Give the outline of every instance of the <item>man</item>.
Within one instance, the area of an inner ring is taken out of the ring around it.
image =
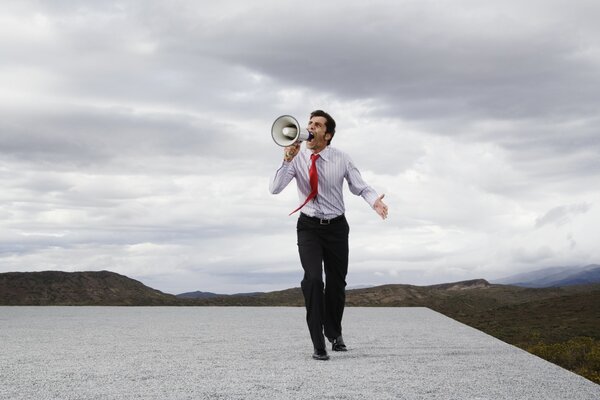
[[[379,196],[372,188],[365,183],[348,155],[329,145],[335,133],[336,121],[327,113],[319,109],[311,113],[307,129],[314,137],[306,143],[306,148],[302,150],[299,142],[284,149],[284,160],[270,184],[270,192],[278,195],[295,177],[301,204],[294,212],[302,209],[297,224],[298,248],[304,275],[301,285],[307,311],[306,318],[314,348],[313,359],[324,360],[330,359],[326,350],[324,334],[332,344],[332,351],[346,351],[341,324],[345,303],[345,290],[348,265],[348,239],[349,227],[344,216],[345,210],[343,198],[343,180],[346,179],[350,190],[353,194],[362,196],[367,202],[383,219],[387,218],[388,209],[382,200],[384,195]],[[325,285],[323,281],[323,267],[325,272]]]

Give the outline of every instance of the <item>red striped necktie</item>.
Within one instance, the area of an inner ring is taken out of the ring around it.
[[[316,161],[319,157],[319,154],[311,154],[311,165],[309,169],[309,180],[311,191],[307,197],[303,204],[289,214],[290,215],[296,212],[302,208],[312,199],[317,196],[318,190],[318,174],[316,165]]]

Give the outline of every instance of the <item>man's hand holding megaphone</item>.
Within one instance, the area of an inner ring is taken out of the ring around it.
[[[285,147],[284,150],[284,161],[289,162],[291,162],[298,153],[299,153],[301,144],[300,142],[296,142],[290,146]]]

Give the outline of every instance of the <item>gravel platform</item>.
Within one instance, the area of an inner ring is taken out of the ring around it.
[[[570,399],[600,399],[600,386],[579,376],[426,308],[347,308],[344,318],[344,337],[349,349],[346,353],[330,352],[330,361],[312,361],[312,348],[302,308],[267,307],[262,308],[178,307],[0,307],[0,400],[85,399],[376,399]]]

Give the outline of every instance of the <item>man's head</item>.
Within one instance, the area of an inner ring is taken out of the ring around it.
[[[323,150],[326,146],[330,145],[332,139],[335,133],[336,123],[334,119],[327,113],[321,110],[316,110],[311,113],[308,125],[308,130],[313,134],[314,138],[313,140],[307,141],[307,148],[315,152]]]

